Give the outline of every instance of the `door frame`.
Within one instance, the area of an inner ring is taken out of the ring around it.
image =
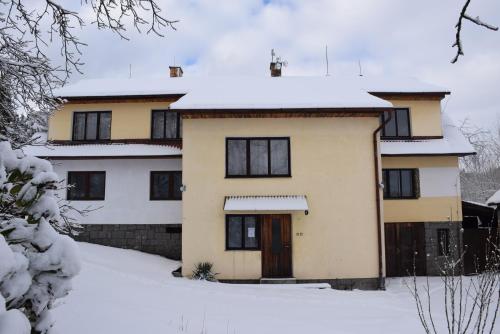
[[[261,217],[261,230],[260,228],[261,234],[261,277],[266,278],[293,278],[293,242],[292,219],[292,214],[262,214]],[[264,233],[266,229],[265,227],[266,221],[266,217],[271,222],[272,217],[281,217],[283,225],[283,219],[286,225],[287,221],[289,225],[289,238],[290,242],[289,249],[289,271],[290,275],[286,276],[278,277],[270,277],[264,276],[264,271],[265,273],[264,266],[265,262],[264,261]]]

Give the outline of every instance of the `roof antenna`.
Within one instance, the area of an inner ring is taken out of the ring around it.
[[[329,66],[328,51],[328,47],[329,46],[325,45],[325,49],[326,65],[326,76],[330,76],[329,71]]]
[[[132,66],[133,65],[129,64],[129,79],[131,79],[132,75]]]
[[[361,62],[362,61],[358,60],[359,74],[360,77],[363,77],[362,67]]]

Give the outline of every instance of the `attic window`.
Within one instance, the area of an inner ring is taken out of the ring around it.
[[[411,136],[410,131],[410,124],[409,109],[405,108],[400,108],[393,111],[392,117],[382,130],[381,137],[385,139],[405,138],[409,138]],[[385,112],[381,117],[381,123],[385,122],[389,117],[389,112]]]
[[[76,141],[85,141],[108,140],[111,138],[111,111],[97,111],[95,112],[74,112],[73,117],[73,133],[72,138]]]

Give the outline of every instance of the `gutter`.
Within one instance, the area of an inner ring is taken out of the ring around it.
[[[374,160],[375,174],[375,187],[376,197],[377,219],[378,255],[378,288],[381,290],[385,290],[385,283],[383,269],[383,263],[382,240],[382,234],[381,230],[383,226],[382,222],[381,211],[380,184],[379,165],[378,154],[379,156],[378,147],[378,134],[382,129],[392,118],[393,114],[393,110],[390,110],[388,119],[381,124],[377,128],[373,133]]]

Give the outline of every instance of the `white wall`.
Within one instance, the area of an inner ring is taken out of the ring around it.
[[[421,197],[439,197],[456,196],[460,195],[460,184],[459,171],[458,167],[438,167],[434,168],[419,168]]]
[[[57,160],[53,161],[55,171],[66,186],[68,171],[106,171],[105,201],[74,201],[70,203],[76,208],[83,209],[89,206],[102,208],[90,213],[85,217],[78,217],[78,222],[84,224],[181,224],[182,201],[150,201],[150,171],[181,170],[181,159],[108,159],[106,160]],[[66,191],[60,191],[61,198],[66,199]]]

